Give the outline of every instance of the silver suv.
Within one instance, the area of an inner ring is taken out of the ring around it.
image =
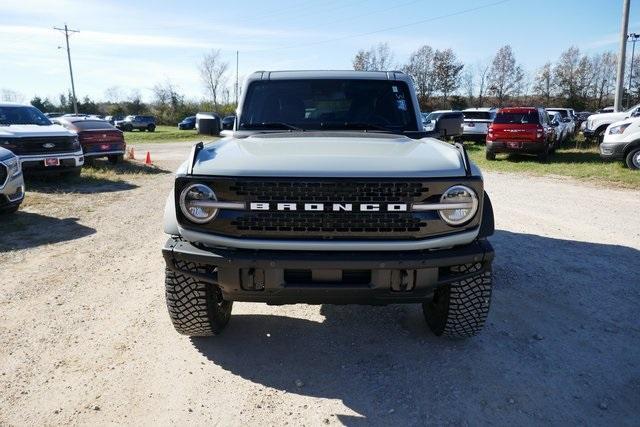
[[[165,291],[169,313],[177,332],[189,335],[216,335],[229,322],[233,301],[260,302],[271,304],[374,304],[421,303],[426,320],[434,334],[467,338],[481,331],[489,310],[492,285],[491,268],[494,252],[487,238],[493,233],[493,213],[479,169],[470,161],[463,146],[426,137],[411,78],[402,72],[297,71],[253,73],[245,83],[233,133],[213,144],[196,143],[187,161],[179,168],[165,208],[164,231],[170,236],[163,249],[166,264]]]
[[[20,159],[10,151],[0,147],[0,214],[12,213],[17,211],[24,198],[24,181],[21,166]]]
[[[118,129],[125,131],[132,131],[136,129],[140,131],[145,131],[154,132],[156,128],[155,119],[153,116],[139,115],[129,115],[123,120],[115,121],[114,124]]]

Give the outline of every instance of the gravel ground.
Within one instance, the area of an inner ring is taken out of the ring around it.
[[[456,341],[436,338],[428,331],[418,306],[272,306],[236,303],[231,323],[222,336],[211,339],[190,339],[173,332],[164,304],[161,218],[164,200],[173,180],[169,173],[126,175],[126,182],[94,181],[74,188],[41,185],[29,193],[29,201],[15,217],[0,219],[0,425],[85,424],[217,424],[230,425],[419,424],[546,424],[637,425],[640,419],[640,291],[637,271],[640,259],[640,191],[613,190],[564,179],[526,177],[509,174],[486,174],[486,186],[494,204],[498,231],[492,241],[496,249],[494,298],[487,329],[475,339]],[[149,149],[159,168],[172,171],[187,154],[190,144],[145,144],[136,151],[139,158]]]

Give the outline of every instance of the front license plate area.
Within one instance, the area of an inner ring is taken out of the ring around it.
[[[60,160],[57,158],[48,158],[44,160],[44,163],[45,167],[58,166],[60,166]]]

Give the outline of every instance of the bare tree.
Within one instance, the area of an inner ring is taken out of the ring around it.
[[[210,99],[213,103],[215,108],[217,109],[219,104],[218,100],[222,95],[222,93],[226,85],[226,78],[225,74],[228,68],[228,63],[221,60],[220,50],[213,50],[204,56],[199,66],[199,69],[201,79]]]
[[[552,66],[551,62],[547,62],[538,70],[534,79],[533,92],[537,95],[543,98],[545,105],[549,105],[551,98],[555,91],[555,82],[553,78],[553,73]]]
[[[580,51],[577,47],[573,46],[562,52],[554,68],[554,76],[560,94],[567,99],[570,104],[574,103],[578,98],[580,91],[578,83],[578,70],[581,58],[580,57]]]
[[[105,90],[104,96],[106,100],[107,101],[111,103],[117,103],[121,101],[124,97],[123,93],[120,87],[118,86],[111,86]]]
[[[522,67],[517,64],[511,46],[505,45],[498,50],[491,64],[488,80],[488,92],[495,96],[499,106],[503,105],[506,99],[510,96],[516,95],[521,89],[521,84],[524,77],[524,73]]]
[[[354,70],[361,71],[385,71],[393,68],[392,64],[394,60],[394,57],[388,44],[385,42],[372,47],[368,50],[359,50],[352,61]]]
[[[478,79],[478,88],[477,107],[480,107],[484,106],[484,98],[486,94],[487,90],[488,77],[491,66],[491,62],[483,62],[485,61],[476,63],[475,67],[477,71]]]
[[[403,68],[404,72],[412,76],[416,89],[419,101],[422,107],[426,106],[434,90],[435,85],[435,81],[433,73],[433,57],[434,53],[432,48],[428,45],[424,45],[411,54],[407,63]]]
[[[443,99],[443,103],[446,104],[449,95],[459,87],[460,81],[460,74],[464,66],[457,58],[452,49],[447,49],[442,51],[438,50],[434,53],[433,62],[433,72],[436,88],[436,89],[442,93]]]
[[[461,75],[461,86],[463,93],[468,99],[470,104],[473,104],[474,97],[475,91],[475,78],[473,72],[469,67],[465,67],[465,69]]]

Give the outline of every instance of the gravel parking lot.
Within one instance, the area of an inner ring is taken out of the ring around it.
[[[492,241],[496,250],[494,298],[488,325],[480,336],[466,341],[439,340],[428,331],[418,306],[270,306],[244,303],[235,304],[233,318],[222,336],[211,339],[191,339],[174,333],[164,305],[161,219],[165,197],[172,183],[171,172],[188,153],[190,143],[146,145],[137,147],[138,158],[149,149],[158,168],[147,174],[144,168],[119,180],[94,179],[77,186],[40,183],[33,186],[23,209],[13,217],[0,220],[0,425],[83,424],[235,424],[269,425],[378,424],[581,424],[636,425],[640,419],[640,281],[638,274],[640,255],[640,191],[608,189],[565,179],[486,173],[486,187],[493,200],[498,231]]]

